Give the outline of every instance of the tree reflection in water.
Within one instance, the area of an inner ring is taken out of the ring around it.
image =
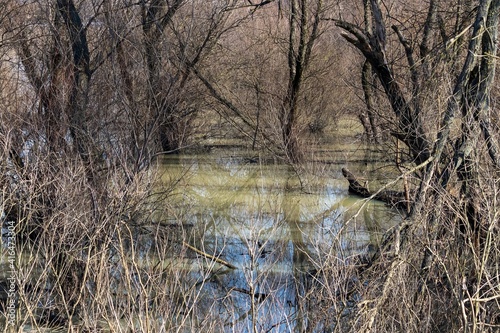
[[[189,197],[190,220],[184,222],[195,226],[191,241],[205,252],[215,254],[234,265],[237,269],[220,268],[212,270],[209,275],[197,277],[201,296],[197,313],[200,318],[208,316],[220,322],[227,331],[248,332],[312,332],[324,329],[333,322],[342,307],[333,303],[331,295],[327,303],[325,294],[336,292],[322,290],[323,284],[332,282],[327,264],[334,260],[348,265],[356,255],[366,250],[370,244],[376,243],[381,232],[395,222],[397,216],[380,203],[368,203],[361,209],[360,199],[348,195],[343,179],[321,179],[325,182],[310,186],[308,193],[301,190],[301,181],[290,167],[282,165],[272,165],[240,164],[219,158],[218,163],[198,164],[182,191],[184,198]]]

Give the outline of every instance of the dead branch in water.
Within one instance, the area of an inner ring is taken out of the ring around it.
[[[349,182],[349,192],[356,195],[360,196],[364,198],[372,198],[386,203],[392,206],[395,206],[406,210],[410,203],[404,191],[380,190],[372,194],[366,187],[362,185],[352,173],[346,168],[342,168],[342,172],[344,176]]]
[[[231,269],[236,269],[237,267],[219,258],[209,254],[203,251],[198,249],[183,241],[183,246],[184,246],[203,256],[207,258],[223,265]]]

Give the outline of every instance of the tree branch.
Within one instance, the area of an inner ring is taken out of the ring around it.
[[[213,255],[207,253],[192,246],[184,241],[183,240],[183,245],[188,248],[197,253],[207,258],[223,265],[231,269],[236,269],[237,267]]]

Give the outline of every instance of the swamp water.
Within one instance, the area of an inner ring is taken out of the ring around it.
[[[168,240],[176,246],[177,255],[162,256],[160,260],[153,255],[160,239],[146,235],[134,236],[136,243],[141,243],[134,261],[145,270],[160,266],[179,272],[178,279],[166,293],[166,298],[176,298],[179,306],[173,318],[158,316],[153,320],[168,321],[163,327],[178,327],[174,331],[189,331],[213,321],[216,332],[283,332],[300,331],[311,323],[307,312],[319,304],[305,302],[318,272],[333,262],[349,264],[352,257],[361,253],[367,253],[372,245],[376,245],[382,234],[399,220],[399,214],[377,201],[366,201],[348,194],[348,182],[342,177],[341,168],[347,166],[356,174],[372,179],[384,174],[384,154],[373,150],[368,146],[358,146],[353,154],[342,153],[346,147],[341,147],[328,158],[324,158],[298,170],[271,160],[262,160],[240,148],[213,148],[209,153],[168,156],[163,159],[160,168],[165,187],[169,188],[168,207],[154,218],[158,226],[149,228],[163,229],[177,236]],[[4,255],[0,261],[2,269],[8,266]],[[366,175],[367,164],[374,170]],[[130,322],[122,325],[129,328]]]
[[[367,156],[375,169],[385,164],[375,162],[385,157],[379,153],[374,153],[369,146],[350,156],[352,160],[315,162],[313,171],[305,169],[297,170],[287,165],[260,160],[241,150],[213,149],[210,154],[191,156],[169,156],[163,162],[164,180],[168,183],[176,182],[176,187],[169,199],[177,211],[190,212],[181,217],[184,228],[192,229],[190,244],[186,245],[204,252],[196,254],[198,266],[210,266],[210,273],[204,275],[198,267],[185,267],[198,274],[197,281],[203,285],[201,297],[206,304],[206,316],[217,317],[217,321],[226,324],[223,330],[234,332],[284,332],[301,331],[308,323],[307,306],[304,302],[309,287],[316,279],[315,275],[330,262],[344,262],[348,264],[353,256],[370,251],[379,241],[383,232],[400,220],[400,215],[378,201],[366,201],[348,193],[348,182],[342,177],[341,168],[346,165],[358,175],[366,168]],[[165,221],[166,225],[179,223],[179,215]],[[379,178],[376,171],[369,174],[370,177]],[[221,265],[209,256],[223,260]]]

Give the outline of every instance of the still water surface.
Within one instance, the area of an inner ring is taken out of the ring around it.
[[[399,214],[378,201],[369,202],[348,194],[348,183],[342,177],[341,168],[347,166],[357,174],[374,180],[384,174],[384,153],[373,152],[369,146],[363,146],[349,156],[342,147],[331,155],[321,153],[322,159],[296,169],[270,159],[261,159],[242,149],[215,148],[210,152],[165,157],[160,167],[164,187],[169,191],[166,208],[155,217],[154,222],[182,235],[178,242],[185,249],[179,256],[162,257],[162,265],[174,266],[185,273],[185,290],[192,291],[195,299],[182,305],[190,315],[179,317],[179,326],[195,328],[198,321],[212,320],[221,324],[220,332],[282,332],[301,331],[309,325],[308,308],[304,300],[318,271],[325,267],[326,261],[348,262],[353,255],[366,252],[379,241],[382,233],[399,220]],[[137,257],[143,267],[159,265],[152,254],[157,238],[138,235],[136,241],[142,245]],[[201,252],[222,260],[235,268],[230,268]],[[6,257],[0,259],[0,263],[5,269]],[[188,247],[198,248],[198,253]]]
[[[176,187],[169,200],[177,210],[188,214],[175,214],[170,223],[178,223],[181,215],[183,224],[192,227],[194,237],[189,238],[192,245],[237,267],[236,269],[225,269],[222,264],[219,271],[204,281],[202,293],[211,314],[216,313],[220,320],[226,324],[225,331],[248,332],[255,331],[287,332],[300,330],[308,324],[301,300],[308,291],[306,286],[326,261],[335,258],[346,263],[354,254],[365,253],[378,242],[383,232],[399,221],[399,214],[377,201],[368,202],[347,193],[348,182],[343,179],[340,170],[346,164],[355,172],[366,168],[364,161],[342,162],[333,161],[314,163],[315,170],[304,169],[299,170],[277,163],[263,162],[256,158],[249,159],[247,154],[240,151],[220,150],[207,155],[167,157],[163,162],[163,178],[166,183],[176,182]],[[378,164],[372,161],[372,167]]]

